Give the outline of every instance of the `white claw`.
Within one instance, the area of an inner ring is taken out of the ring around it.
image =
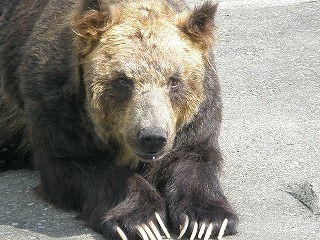
[[[149,240],[148,236],[144,229],[140,226],[136,226],[136,228],[140,236],[143,240]]]
[[[150,227],[153,232],[156,236],[157,240],[163,240],[161,235],[159,231],[155,225],[151,220],[149,223],[149,225]]]
[[[195,221],[194,226],[190,239],[190,240],[194,240],[194,239],[196,236],[198,229],[198,223],[196,222]]]
[[[156,211],[155,214],[155,215],[158,222],[164,233],[168,239],[171,239],[171,237],[160,216]]]
[[[208,227],[205,235],[204,240],[208,240],[212,233],[213,228],[213,224],[211,222]]]
[[[201,239],[204,233],[206,225],[207,224],[203,223],[202,224],[199,231],[198,238],[199,239]]]
[[[142,224],[143,229],[144,229],[148,236],[149,236],[150,240],[157,240],[150,229],[146,224]]]
[[[218,240],[221,240],[223,236],[228,223],[228,219],[226,218],[223,222],[220,229],[219,233],[217,237]]]
[[[183,226],[181,227],[180,236],[179,234],[178,239],[181,239],[185,233],[187,229],[189,222],[189,218],[186,214],[185,217],[185,218]]]
[[[119,235],[120,236],[122,240],[128,240],[125,234],[122,230],[121,228],[117,227],[116,226],[116,230]]]

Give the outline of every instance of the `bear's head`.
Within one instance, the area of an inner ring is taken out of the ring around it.
[[[204,85],[206,57],[212,46],[214,39],[213,31],[214,27],[213,18],[218,5],[208,2],[190,11],[175,12],[168,4],[158,1],[127,1],[127,3],[120,3],[104,6],[100,3],[83,12],[81,18],[74,23],[73,28],[77,35],[77,45],[83,68],[83,77],[86,88],[87,108],[100,138],[106,143],[112,138],[120,144],[121,148],[118,164],[125,165],[135,165],[140,161],[150,161],[161,158],[172,149],[177,131],[190,122],[197,113],[204,98]]]

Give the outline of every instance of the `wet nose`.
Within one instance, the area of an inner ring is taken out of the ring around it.
[[[155,154],[159,152],[166,144],[167,142],[167,138],[166,133],[163,129],[157,128],[149,128],[141,131],[140,130],[139,136],[139,140],[140,150],[144,153],[151,154]]]

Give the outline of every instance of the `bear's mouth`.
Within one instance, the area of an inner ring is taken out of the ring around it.
[[[139,158],[141,161],[145,162],[149,162],[159,160],[163,155],[158,153],[152,152],[147,153],[143,153],[139,152],[141,153],[136,153],[136,154]]]

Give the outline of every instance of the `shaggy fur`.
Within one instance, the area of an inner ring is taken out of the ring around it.
[[[214,27],[213,18],[217,6],[208,2],[190,11],[182,1],[174,0],[161,1],[153,0],[148,1],[40,0],[25,0],[12,3],[4,3],[0,29],[0,168],[5,169],[24,165],[31,159],[34,166],[40,170],[41,183],[38,189],[42,197],[61,208],[78,210],[81,218],[108,239],[119,239],[114,228],[120,226],[131,240],[137,237],[135,226],[155,219],[154,212],[158,212],[173,232],[178,233],[185,215],[189,216],[191,223],[188,229],[189,235],[194,222],[214,223],[216,235],[223,220],[229,218],[226,234],[235,234],[238,220],[222,191],[219,181],[219,173],[222,161],[218,140],[221,118],[221,108],[220,91],[211,51],[214,43]]]

